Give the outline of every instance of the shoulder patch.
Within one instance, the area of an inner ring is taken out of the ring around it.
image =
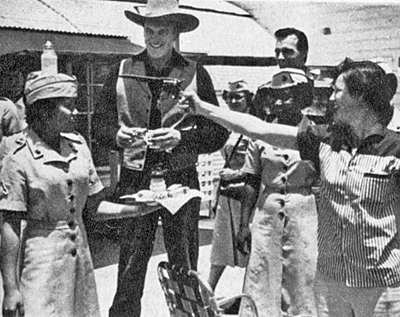
[[[9,193],[8,189],[6,185],[2,180],[1,183],[1,191],[3,195],[3,196],[7,196]]]
[[[26,135],[24,132],[21,132],[10,136],[5,139],[3,137],[2,144],[2,148],[8,148],[14,154],[16,153],[21,149],[26,146],[27,142]]]

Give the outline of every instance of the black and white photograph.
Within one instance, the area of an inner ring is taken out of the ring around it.
[[[400,317],[400,96],[399,83],[400,51],[400,4],[395,0],[257,0],[0,0],[0,281],[0,317],[211,317],[223,316],[256,317]]]

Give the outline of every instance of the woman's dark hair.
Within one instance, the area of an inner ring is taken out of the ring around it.
[[[375,63],[370,61],[356,61],[346,58],[337,68],[335,82],[339,75],[343,75],[343,78],[350,95],[354,97],[361,97],[366,104],[385,122],[390,122],[393,114],[393,108],[390,104],[392,94],[388,78],[383,69]]]
[[[55,98],[41,99],[34,102],[33,104],[29,105],[26,102],[25,98],[24,96],[24,100],[26,107],[25,112],[26,110],[26,122],[30,125],[34,123],[35,122],[42,122],[46,120],[52,116],[56,108],[57,104],[57,102],[59,98]]]

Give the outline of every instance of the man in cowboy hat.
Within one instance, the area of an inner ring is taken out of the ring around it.
[[[125,14],[128,19],[144,27],[145,50],[123,61],[111,71],[104,85],[99,105],[95,108],[96,137],[99,142],[109,148],[116,148],[123,154],[120,178],[117,188],[117,195],[132,194],[140,190],[149,188],[151,174],[154,168],[161,165],[168,170],[165,179],[167,187],[173,184],[181,184],[199,190],[199,183],[196,168],[198,154],[214,152],[223,146],[228,137],[228,131],[221,126],[203,117],[189,115],[175,127],[164,127],[161,108],[159,110],[162,82],[148,78],[174,78],[180,81],[180,90],[195,90],[202,100],[218,105],[211,78],[203,67],[179,54],[174,48],[179,33],[193,31],[200,23],[195,16],[179,11],[177,0],[148,0],[145,16],[125,10]],[[151,214],[127,221],[123,224],[117,290],[112,306],[109,311],[109,316],[140,316],[141,310],[140,302],[143,292],[147,267],[153,248],[159,217],[162,219],[165,246],[167,250],[169,261],[193,269],[197,269],[198,251],[198,227],[200,204],[200,199],[192,199],[174,215],[163,209]],[[142,138],[145,131],[150,138]]]

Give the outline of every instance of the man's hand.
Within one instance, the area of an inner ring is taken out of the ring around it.
[[[246,255],[250,254],[251,248],[251,233],[250,229],[248,225],[241,225],[236,236],[236,246],[239,251],[243,254]]]
[[[16,289],[12,291],[5,291],[4,295],[3,304],[3,317],[12,317],[16,316],[16,312],[18,308],[19,309],[22,317],[23,315],[24,317],[24,311],[21,293],[20,294],[19,290]]]
[[[180,101],[181,108],[188,107],[189,107],[190,111],[196,114],[202,114],[203,109],[202,106],[202,101],[199,97],[195,91],[191,90],[189,91],[182,91],[180,95],[181,97],[179,103]]]
[[[119,147],[125,148],[140,147],[144,147],[146,144],[144,138],[145,134],[147,130],[144,128],[137,128],[121,127],[118,131],[116,137],[116,142]]]
[[[154,130],[148,132],[148,137],[147,141],[150,148],[160,151],[169,151],[176,147],[180,142],[181,138],[181,134],[178,130],[171,128],[162,128]]]

